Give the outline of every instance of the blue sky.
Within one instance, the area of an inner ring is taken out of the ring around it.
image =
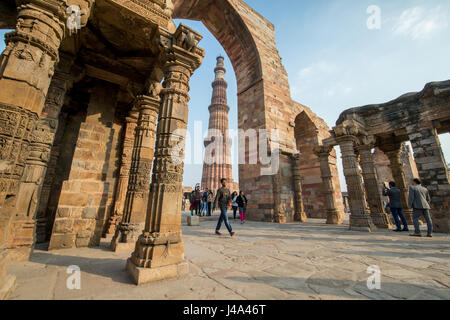
[[[407,92],[420,91],[427,82],[450,79],[450,2],[446,0],[385,0],[381,1],[351,0],[248,0],[247,3],[274,24],[279,52],[288,73],[293,99],[310,107],[332,127],[341,112],[352,107],[389,101]],[[207,51],[202,65],[191,80],[191,97],[188,130],[194,139],[194,126],[196,121],[202,121],[204,132],[207,128],[209,116],[208,109],[212,91],[211,85],[217,54],[226,55],[219,43],[200,22],[182,21],[205,36],[199,45]],[[237,109],[236,80],[230,62],[226,59],[229,104],[230,108],[230,128],[237,128]],[[201,181],[202,165],[186,164],[183,185],[192,186]],[[371,30],[367,29],[367,21],[370,15],[366,12],[370,5],[379,6],[381,15],[381,29]],[[440,137],[446,158],[450,163],[450,134]],[[201,150],[193,152],[201,159]],[[234,166],[234,176],[237,180],[237,166]],[[2,42],[0,49],[5,48]]]

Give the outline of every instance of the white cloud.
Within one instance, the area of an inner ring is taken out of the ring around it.
[[[394,35],[405,36],[409,36],[416,39],[426,38],[438,30],[446,28],[448,25],[448,19],[447,15],[440,6],[434,8],[428,9],[418,6],[403,11],[393,29]]]

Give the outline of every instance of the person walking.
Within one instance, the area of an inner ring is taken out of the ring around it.
[[[241,221],[241,224],[244,224],[245,222],[246,206],[247,208],[248,201],[243,191],[240,191],[240,193],[236,200],[237,204],[238,204],[240,217]]]
[[[429,210],[431,209],[430,204],[431,200],[429,192],[424,186],[423,188],[421,181],[418,179],[413,179],[413,185],[409,189],[409,194],[408,203],[409,207],[413,208],[413,219],[415,231],[411,236],[418,237],[422,236],[419,225],[419,218],[423,215],[427,223],[427,236],[432,237],[433,228]]]
[[[208,191],[207,204],[207,214],[208,216],[212,216],[212,204],[214,200],[214,195],[212,191],[210,190]]]
[[[236,200],[238,196],[237,192],[236,191],[232,193],[231,198],[232,204],[231,202],[233,213],[233,218],[235,221],[237,212],[238,208],[238,205],[236,201]]]
[[[235,235],[229,222],[227,213],[229,205],[231,198],[230,191],[227,187],[227,180],[223,178],[221,181],[222,187],[218,190],[214,201],[214,205],[216,208],[220,208],[221,214],[220,212],[220,217],[216,229],[216,235],[222,235],[220,231],[223,221],[225,225],[229,232],[231,237]]]
[[[401,192],[396,186],[395,182],[391,181],[389,184],[389,189],[385,186],[383,190],[383,196],[389,196],[389,203],[386,205],[389,207],[392,214],[397,228],[394,232],[404,232],[409,231],[408,227],[407,222],[403,214],[403,210],[401,202]],[[403,230],[401,224],[402,223],[403,225]],[[401,223],[400,222],[401,219]]]

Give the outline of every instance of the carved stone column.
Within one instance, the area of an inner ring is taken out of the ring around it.
[[[409,226],[413,224],[413,216],[412,209],[408,207],[408,201],[409,189],[405,177],[404,169],[404,165],[401,160],[401,143],[395,143],[397,144],[383,145],[379,147],[383,152],[389,158],[391,171],[395,182],[397,187],[401,192],[401,202],[403,210],[404,215]]]
[[[301,222],[306,222],[307,218],[306,214],[304,210],[303,198],[302,189],[302,179],[300,174],[301,170],[299,162],[300,155],[298,154],[292,156],[293,175],[294,185],[294,196],[295,206],[294,204],[295,211],[294,220]]]
[[[355,150],[358,140],[355,136],[348,135],[337,138],[337,139],[341,148],[343,163],[344,173],[348,188],[349,200],[351,213],[350,218],[350,230],[362,231],[366,231],[370,232],[376,229],[376,228],[367,209],[364,190]]]
[[[158,132],[150,193],[150,198],[144,233],[139,238],[136,244],[136,248],[127,262],[127,270],[137,284],[183,275],[188,272],[188,264],[184,262],[184,247],[181,230],[181,197],[185,140],[188,117],[189,81],[195,69],[199,67],[204,54],[203,50],[195,46],[185,45],[182,39],[187,37],[196,39],[195,43],[199,42],[201,36],[183,25],[180,25],[175,34],[175,44],[168,51],[168,56],[164,71],[165,78],[158,124]]]
[[[138,122],[135,132],[135,137],[129,179],[124,206],[123,217],[111,242],[111,247],[114,251],[123,247],[125,249],[132,249],[137,239],[142,232],[145,221],[149,197],[150,177],[154,153],[156,130],[156,122],[160,106],[160,100],[159,96],[153,97],[142,95],[136,98],[135,107],[139,112]]]
[[[12,284],[11,277],[6,277],[7,250],[6,250],[11,224],[10,218],[15,212],[16,197],[19,190],[19,185],[30,150],[30,145],[33,130],[44,106],[45,99],[54,71],[54,67],[58,60],[58,51],[64,33],[65,11],[60,2],[53,1],[23,0],[18,2],[16,30],[5,34],[6,48],[0,58],[0,224],[0,300]]]
[[[31,136],[30,151],[25,166],[23,175],[19,187],[16,203],[16,214],[13,218],[12,225],[13,223],[12,231],[9,237],[9,248],[14,249],[15,255],[20,254],[15,260],[23,260],[28,258],[33,242],[35,220],[42,226],[42,217],[36,216],[42,188],[50,157],[51,150],[58,126],[59,114],[64,102],[64,98],[67,91],[71,85],[71,78],[70,71],[73,61],[73,57],[66,55],[62,55],[50,85],[43,110],[40,119],[38,120]]]
[[[331,170],[331,166],[336,163],[334,155],[334,163],[331,158],[332,157],[331,153],[334,147],[330,146],[325,146],[321,145],[321,146],[316,147],[314,151],[319,158],[320,162],[321,170],[321,175],[323,187],[322,191],[325,195],[326,208],[327,214],[327,224],[342,224],[342,218],[345,214],[343,212],[339,212],[337,208],[335,196],[335,189],[333,181],[333,176]]]
[[[134,145],[136,129],[138,121],[139,114],[137,110],[133,109],[129,112],[129,116],[125,118],[125,131],[123,137],[123,144],[121,160],[120,171],[116,189],[114,208],[112,215],[108,221],[108,225],[105,231],[105,234],[115,234],[116,228],[120,222],[123,216],[130,175],[131,165],[132,165],[133,145]]]
[[[373,157],[372,150],[374,147],[373,138],[365,137],[363,144],[358,147],[358,149],[360,156],[360,163],[362,170],[364,181],[364,186],[366,191],[367,199],[372,219],[377,228],[382,228],[389,229],[391,225],[388,215],[385,212],[379,189],[381,188],[378,182]]]

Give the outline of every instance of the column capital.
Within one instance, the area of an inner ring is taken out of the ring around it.
[[[319,145],[314,147],[313,152],[320,158],[325,157],[329,157],[334,147],[333,145]]]
[[[137,111],[141,112],[143,110],[147,109],[152,111],[159,112],[160,109],[161,99],[159,96],[154,96],[141,95],[137,96],[134,103],[134,107]]]

